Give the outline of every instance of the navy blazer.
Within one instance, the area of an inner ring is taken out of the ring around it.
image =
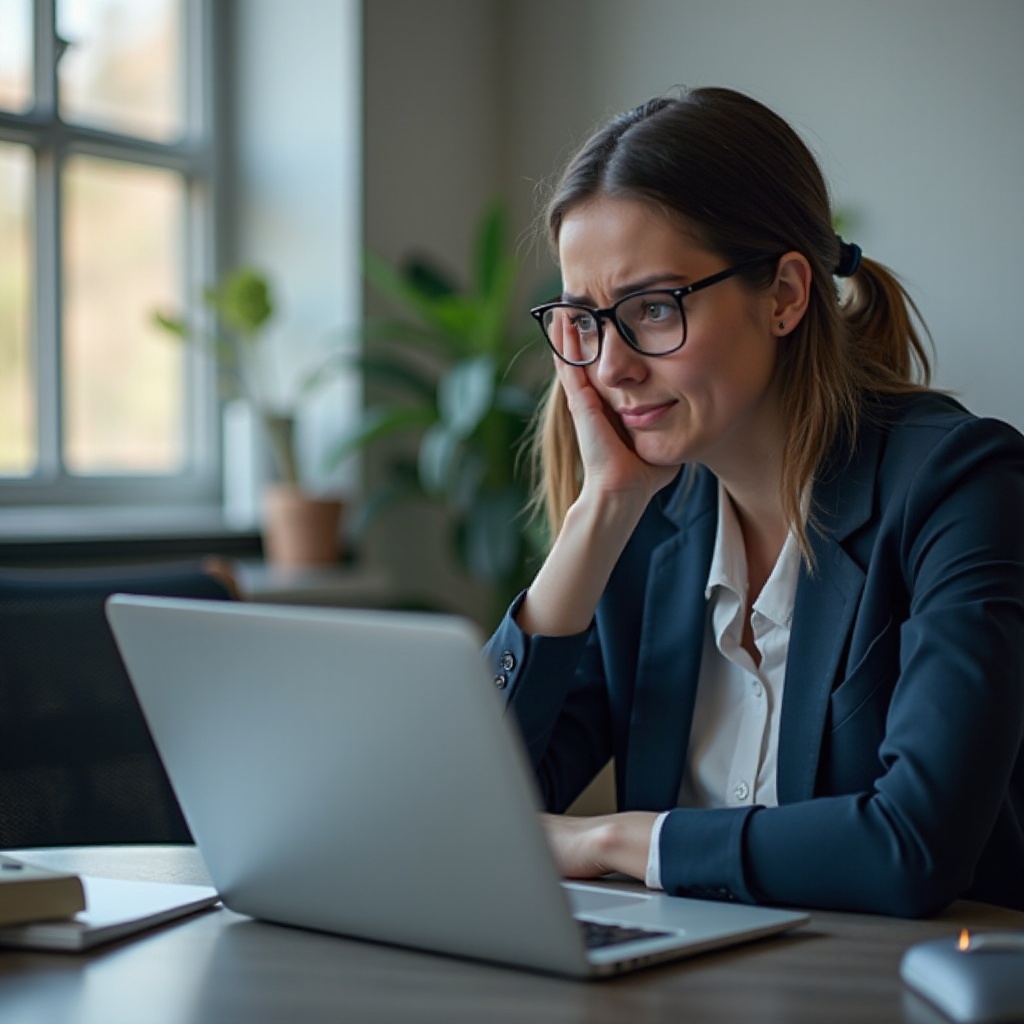
[[[661,833],[662,882],[668,892],[716,898],[917,916],[932,913],[961,895],[1024,909],[1024,438],[1006,424],[973,417],[948,397],[930,393],[868,402],[853,451],[839,443],[814,482],[813,570],[804,566],[798,581],[780,720],[777,778],[778,806],[672,810]],[[707,470],[694,466],[654,498],[620,558],[587,633],[568,637],[526,636],[514,622],[515,603],[486,648],[521,729],[548,810],[563,811],[609,759],[614,756],[619,810],[676,808],[687,751],[707,616],[705,589],[717,526],[717,481]]]

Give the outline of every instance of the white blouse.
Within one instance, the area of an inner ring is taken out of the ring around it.
[[[768,807],[777,804],[776,775],[779,722],[793,609],[800,566],[800,552],[792,531],[787,537],[773,570],[751,609],[750,624],[761,663],[756,664],[741,644],[748,590],[747,562],[741,530],[733,505],[720,483],[717,533],[706,589],[709,611],[686,765],[678,798],[678,806],[711,808],[759,804]],[[657,818],[650,840],[646,881],[647,887],[661,889],[659,838],[667,812]]]

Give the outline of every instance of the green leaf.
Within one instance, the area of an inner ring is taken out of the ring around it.
[[[460,450],[460,455],[449,480],[446,495],[448,507],[458,516],[464,517],[477,500],[486,479],[488,471],[487,460],[483,452],[474,447],[463,445]]]
[[[458,355],[468,348],[476,313],[471,303],[457,294],[446,292],[437,295],[430,289],[425,290],[396,270],[373,252],[367,252],[365,258],[365,272],[370,283],[384,296],[404,309],[407,314],[417,317],[437,330],[449,354]]]
[[[389,508],[401,501],[417,493],[417,488],[407,479],[397,476],[394,481],[378,489],[358,505],[350,527],[355,541],[362,540],[372,523]]]
[[[514,340],[508,329],[510,310],[518,268],[513,260],[507,259],[501,261],[495,269],[489,292],[484,296],[479,309],[475,340],[475,347],[479,350],[487,351],[498,354],[512,345],[518,346],[518,341]]]
[[[442,420],[456,437],[465,438],[472,433],[491,408],[495,390],[496,367],[493,360],[488,355],[458,362],[440,379],[438,386],[438,409]]]
[[[497,388],[493,404],[496,409],[526,421],[532,417],[537,405],[537,398],[530,392],[524,388],[515,385],[503,384]]]
[[[520,488],[509,488],[479,495],[464,520],[460,531],[461,551],[467,569],[476,579],[491,583],[504,582],[514,578],[520,565],[523,551],[522,526],[519,522],[524,503],[524,496]]]
[[[326,455],[327,468],[333,468],[343,459],[355,451],[383,438],[408,430],[419,428],[434,422],[435,414],[433,410],[422,406],[412,407],[372,407],[364,411],[360,420],[335,443]]]
[[[458,289],[456,285],[438,265],[424,257],[414,257],[406,262],[402,273],[405,280],[425,298],[434,299],[458,294]]]
[[[364,271],[369,282],[380,294],[391,301],[406,313],[411,314],[436,325],[434,307],[441,297],[423,290],[417,284],[372,251],[366,251],[364,258]]]
[[[453,343],[450,334],[436,325],[419,323],[389,318],[367,317],[362,323],[348,334],[354,346],[361,342],[363,352],[382,349],[391,349],[395,357],[407,361],[414,350],[428,348],[445,360],[453,357]],[[351,351],[339,357],[344,358],[356,354]]]
[[[470,299],[455,295],[437,297],[432,300],[429,307],[428,316],[448,340],[449,350],[453,356],[471,349],[473,336],[478,317],[477,305]]]
[[[418,455],[418,472],[421,485],[426,493],[435,497],[443,497],[447,492],[455,476],[460,454],[461,439],[442,422],[435,422],[424,434],[420,443]]]
[[[172,334],[183,340],[189,340],[190,336],[190,332],[184,320],[163,314],[158,311],[152,313],[151,319],[153,324],[162,328]]]
[[[396,385],[417,397],[432,410],[435,408],[436,394],[436,384],[434,378],[424,369],[413,364],[399,355],[376,354],[356,357],[353,364],[362,371],[365,377],[381,384]]]
[[[434,408],[436,396],[436,371],[412,361],[409,352],[380,350],[371,354],[355,352],[334,353],[325,359],[302,379],[300,387],[303,393],[308,393],[339,373],[360,371],[366,379],[385,385],[396,386],[420,402]]]
[[[250,267],[244,267],[226,276],[217,291],[215,301],[217,310],[226,324],[249,338],[253,335],[273,316],[273,305],[268,282],[262,273]]]
[[[487,298],[493,294],[503,267],[504,231],[504,210],[500,203],[493,203],[485,214],[476,240],[476,285],[481,297]]]

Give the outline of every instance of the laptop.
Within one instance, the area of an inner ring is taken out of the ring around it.
[[[506,714],[481,654],[482,637],[467,620],[428,613],[317,608],[118,595],[108,600],[107,615],[154,739],[215,887],[231,910],[266,921],[574,977],[602,976],[786,931],[809,920],[805,913],[728,903],[693,900],[597,884],[562,883],[537,816],[539,797],[515,722]]]

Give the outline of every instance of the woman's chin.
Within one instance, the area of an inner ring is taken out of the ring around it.
[[[678,468],[686,462],[691,460],[689,454],[681,451],[678,445],[669,445],[654,443],[654,438],[634,435],[632,439],[634,452],[646,463],[661,468]]]

